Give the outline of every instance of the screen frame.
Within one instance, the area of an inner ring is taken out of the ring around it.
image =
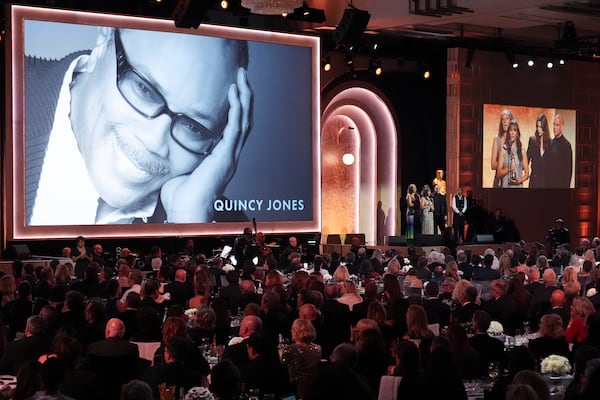
[[[36,20],[102,26],[204,35],[260,42],[307,47],[311,49],[312,77],[311,90],[312,102],[311,106],[312,152],[312,219],[303,221],[276,221],[260,222],[260,230],[268,233],[305,232],[318,232],[321,228],[321,193],[320,118],[320,40],[318,36],[303,35],[203,24],[196,30],[175,28],[173,21],[119,15],[12,5],[10,9],[6,69],[6,129],[4,155],[4,189],[3,194],[4,206],[4,240],[58,238],[71,238],[78,235],[90,237],[146,237],[237,234],[252,222],[185,223],[153,224],[27,226],[25,214],[25,141],[24,48],[24,20]]]

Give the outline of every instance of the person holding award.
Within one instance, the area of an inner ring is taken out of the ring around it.
[[[529,164],[526,152],[523,148],[520,138],[521,136],[519,126],[517,121],[511,120],[509,126],[505,142],[502,147],[502,151],[499,153],[497,162],[498,166],[497,172],[497,176],[500,180],[500,187],[508,188],[509,187],[523,187],[523,183],[529,178]]]

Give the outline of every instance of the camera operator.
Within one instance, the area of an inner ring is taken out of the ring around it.
[[[564,227],[564,221],[560,218],[555,220],[554,227],[549,230],[546,238],[548,242],[554,251],[559,245],[570,247],[570,235],[568,229]]]

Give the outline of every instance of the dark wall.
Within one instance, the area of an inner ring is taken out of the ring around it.
[[[598,200],[597,194],[598,182],[598,134],[600,130],[600,63],[568,61],[565,65],[547,69],[541,59],[533,69],[523,65],[517,69],[512,69],[503,53],[476,51],[471,68],[460,67],[460,105],[460,149],[472,149],[470,156],[461,154],[460,179],[464,187],[473,188],[476,197],[483,199],[485,207],[492,210],[498,206],[516,222],[523,238],[528,241],[542,240],[555,218],[562,217],[570,230],[573,243],[578,245],[580,238],[597,236]],[[577,147],[573,149],[577,161],[575,171],[575,189],[554,190],[512,189],[482,189],[482,165],[481,152],[489,149],[482,149],[483,104],[487,103],[577,109],[577,126],[576,131]],[[459,65],[465,65],[466,49],[461,51]]]

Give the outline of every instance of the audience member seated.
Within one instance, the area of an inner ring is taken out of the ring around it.
[[[570,319],[564,334],[568,343],[580,343],[586,338],[587,334],[585,327],[585,319],[591,314],[595,312],[593,305],[589,299],[580,296],[575,298],[571,307],[571,312]]]
[[[47,323],[42,317],[36,316],[31,316],[27,319],[24,337],[20,339],[8,343],[5,352],[0,359],[0,373],[4,374],[15,375],[21,366],[29,361],[36,360],[43,354],[48,354],[50,347],[50,338],[46,335]]]
[[[254,333],[245,340],[248,356],[248,362],[239,367],[242,379],[248,389],[258,389],[261,394],[273,393],[277,399],[291,392],[291,388],[287,369],[280,361],[277,353],[271,343],[264,336]]]
[[[197,386],[209,372],[208,365],[206,365],[206,370],[202,373],[194,368],[190,368],[189,362],[190,358],[190,352],[194,347],[190,340],[179,336],[172,336],[168,341],[164,347],[164,353],[163,362],[146,369],[142,376],[142,380],[146,382],[152,388],[154,399],[163,399],[171,393],[179,394],[182,389],[186,392],[192,387]]]
[[[462,325],[457,324],[453,324],[448,327],[447,336],[450,343],[450,348],[454,361],[455,371],[461,379],[477,379],[483,377],[487,372],[487,364],[484,364],[483,360],[478,351],[471,346],[465,329]]]
[[[27,318],[31,315],[33,304],[31,300],[31,293],[32,287],[30,283],[26,281],[22,281],[18,286],[16,296],[14,300],[8,302],[6,306],[2,310],[2,314],[11,332],[11,338],[18,332],[24,332],[26,325]]]
[[[321,347],[313,343],[316,337],[316,332],[310,320],[296,319],[292,325],[291,332],[293,343],[285,347],[282,354],[281,359],[283,363],[288,369],[290,382],[296,386],[296,398],[306,400],[311,400],[311,392],[312,384],[317,375],[321,358]]]
[[[482,363],[487,366],[491,362],[497,362],[501,365],[505,365],[505,360],[504,345],[502,341],[496,338],[490,336],[487,332],[491,322],[491,319],[488,313],[483,310],[476,310],[473,315],[472,322],[472,327],[475,333],[469,340],[470,345],[479,353],[482,359]]]
[[[537,360],[541,360],[550,355],[557,354],[571,359],[571,353],[564,335],[563,324],[560,316],[556,314],[547,314],[542,317],[540,323],[540,337],[530,340],[528,346],[536,359]]]
[[[521,325],[518,317],[518,313],[516,301],[512,297],[507,295],[507,282],[503,280],[494,280],[491,285],[491,291],[492,299],[483,303],[483,309],[490,314],[491,319],[500,322],[503,326],[505,332],[509,335],[514,336],[516,327]]]
[[[99,388],[102,398],[109,399],[117,398],[121,388],[121,385],[128,382],[132,379],[139,377],[139,353],[136,345],[127,341],[122,338],[125,332],[125,327],[122,321],[114,317],[107,322],[105,332],[105,339],[94,343],[90,344],[88,348],[88,361],[91,368],[97,375],[98,380],[101,384]]]
[[[175,277],[174,281],[170,283],[165,286],[165,293],[170,293],[170,304],[178,304],[186,307],[188,303],[187,303],[194,295],[194,289],[186,281],[187,274],[185,269],[178,269],[175,273]],[[191,309],[193,306],[190,306]]]
[[[452,316],[452,323],[458,323],[463,324],[470,323],[473,317],[474,312],[482,307],[476,304],[477,294],[477,289],[467,283],[467,285],[462,292],[457,290],[459,286],[456,287],[453,295],[461,296],[458,299],[460,303],[455,309]],[[459,282],[463,282],[462,280]]]

